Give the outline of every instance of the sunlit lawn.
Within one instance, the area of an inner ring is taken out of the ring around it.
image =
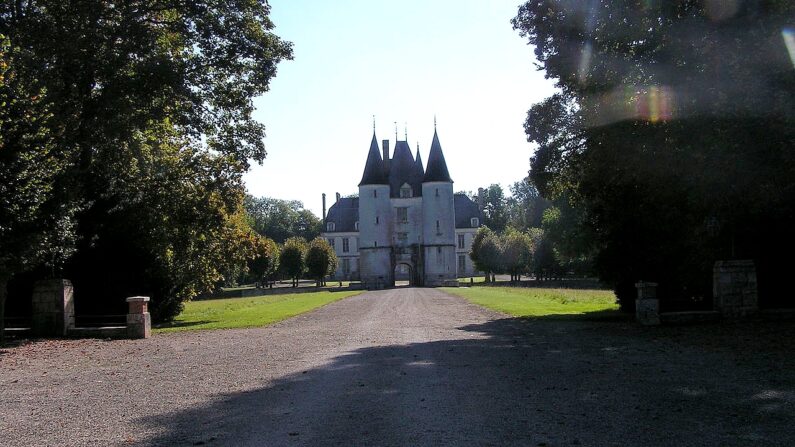
[[[361,293],[360,291],[342,291],[336,292],[320,291],[322,292],[295,293],[242,298],[216,299],[186,302],[183,312],[170,324],[155,328],[154,332],[158,333],[182,331],[188,330],[242,328],[265,326],[314,309],[338,300]]]
[[[550,317],[573,318],[594,317],[601,318],[620,317],[615,295],[612,291],[571,289],[504,287],[475,287],[466,288],[444,288],[446,292],[460,296],[476,304],[501,312],[520,317]]]

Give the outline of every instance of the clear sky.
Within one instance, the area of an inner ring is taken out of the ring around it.
[[[252,195],[301,201],[319,217],[321,213],[321,193],[327,193],[329,207],[338,191],[344,196],[357,192],[373,131],[373,115],[375,115],[377,140],[390,139],[391,149],[395,144],[395,121],[400,141],[404,139],[406,124],[409,144],[415,151],[418,142],[423,161],[427,161],[436,116],[439,137],[456,191],[471,190],[497,182],[505,188],[526,176],[533,147],[526,140],[522,126],[529,106],[552,94],[553,86],[535,67],[532,49],[510,26],[520,0],[410,0],[388,1],[348,0],[335,1],[307,0],[271,0],[271,16],[279,36],[294,43],[294,60],[282,63],[268,93],[255,100],[257,119],[266,125],[268,157],[262,165],[254,165],[244,180]]]

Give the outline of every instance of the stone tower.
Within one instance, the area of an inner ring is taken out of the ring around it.
[[[436,130],[435,129],[426,169],[422,182],[423,239],[424,283],[428,286],[435,286],[442,285],[447,281],[456,281],[456,242],[453,182],[449,174]]]
[[[383,160],[380,155],[376,137],[374,132],[363,175],[359,187],[359,243],[361,280],[370,287],[375,288],[389,287],[394,284],[391,241],[392,225],[389,183]]]

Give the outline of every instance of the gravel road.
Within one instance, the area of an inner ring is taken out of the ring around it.
[[[53,340],[32,342],[0,351],[0,444],[9,446],[44,445],[233,445],[237,446],[394,445],[650,446],[655,445],[792,445],[795,441],[795,326],[791,322],[646,328],[624,321],[519,320],[488,311],[434,289],[406,288],[362,294],[263,329],[202,331],[154,336],[148,340]]]

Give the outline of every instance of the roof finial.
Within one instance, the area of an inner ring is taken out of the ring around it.
[[[408,140],[407,135],[407,122],[404,122],[404,136],[406,142]]]
[[[437,124],[436,115],[435,113],[434,115],[434,131],[436,131]]]
[[[396,142],[398,139],[398,128],[397,121],[394,121],[395,128]]]
[[[376,128],[376,121],[374,113],[373,116],[373,130],[375,134]]]

